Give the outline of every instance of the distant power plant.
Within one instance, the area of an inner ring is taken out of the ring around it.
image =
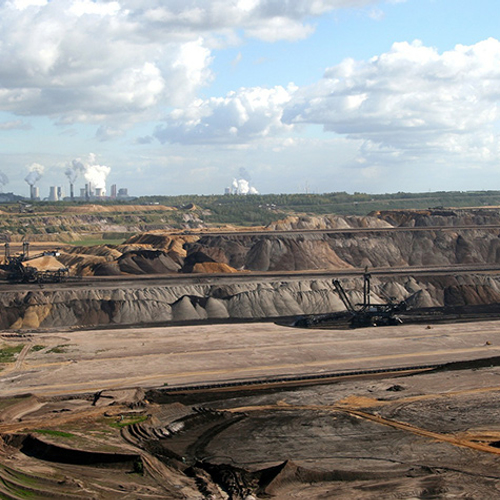
[[[240,178],[236,179],[237,178],[233,179],[231,186],[225,188],[224,193],[226,195],[240,195],[259,194],[258,190],[250,184],[250,176],[248,172],[245,168],[240,168],[239,171]]]
[[[106,181],[107,177],[111,171],[110,167],[98,163],[96,155],[91,153],[84,159],[79,158],[75,159],[68,163],[64,172],[69,182],[69,197],[66,197],[62,186],[50,186],[48,197],[43,199],[53,202],[68,201],[85,201],[115,199],[130,199],[127,188],[122,188],[118,189],[116,185],[111,186],[111,192],[110,196],[106,196]],[[40,193],[37,185],[39,181],[44,173],[45,167],[37,162],[27,166],[28,172],[25,180],[31,188],[29,194],[31,201],[40,200]],[[80,196],[75,195],[75,189],[77,193],[76,181],[79,177],[83,177],[86,182],[85,187],[80,189]],[[0,190],[8,181],[7,177],[0,170]]]
[[[111,185],[111,189],[110,196],[106,196],[104,188],[98,187],[94,188],[91,182],[86,183],[84,188],[80,188],[79,192],[79,196],[75,196],[74,188],[75,190],[74,183],[70,183],[70,197],[65,196],[63,187],[59,186],[50,186],[48,197],[45,199],[52,202],[69,201],[90,201],[109,200],[116,199],[125,200],[129,199],[128,188],[117,188],[116,184]],[[32,185],[30,188],[30,200],[40,200],[39,187]]]
[[[53,193],[56,188],[52,187],[50,188],[49,201],[94,201],[112,199],[129,199],[128,188],[122,188],[118,189],[116,184],[111,185],[111,189],[110,196],[106,196],[105,189],[101,187],[93,187],[91,182],[87,182],[84,188],[80,188],[79,196],[75,196],[74,189],[74,184],[70,182],[70,197],[66,198],[63,196],[53,197]],[[61,188],[58,188],[59,192],[63,193]]]
[[[39,194],[39,190],[36,184],[41,178],[44,168],[41,164],[33,163],[29,168],[29,174],[24,178],[30,187],[30,200],[40,200]]]

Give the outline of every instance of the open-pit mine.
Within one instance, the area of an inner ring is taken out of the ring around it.
[[[62,242],[6,237],[0,277],[0,497],[8,499],[36,498],[129,499],[366,499],[497,498],[500,493],[500,209],[493,208],[374,212],[369,216],[292,216],[262,228],[181,230],[157,229],[128,236],[116,244],[72,245]],[[392,321],[382,322],[373,312],[390,308]],[[360,310],[371,318],[361,324],[351,320]]]

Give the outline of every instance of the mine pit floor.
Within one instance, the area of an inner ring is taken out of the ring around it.
[[[462,323],[415,324],[353,330],[296,329],[269,323],[260,323],[62,332],[35,332],[14,336],[7,331],[1,338],[3,346],[16,347],[14,359],[1,365],[0,385],[0,497],[11,498],[110,498],[124,497],[184,499],[261,497],[310,499],[331,498],[355,499],[406,498],[496,498],[500,490],[499,443],[500,439],[500,320]],[[246,391],[199,393],[186,396],[167,393],[162,389],[176,385],[245,379],[276,374],[287,375],[410,365],[424,362],[449,363],[446,369],[412,375],[342,380],[330,384]],[[68,464],[61,449],[79,450],[87,463]],[[30,434],[49,448],[37,444],[33,453],[22,445]],[[41,452],[47,448],[52,453],[50,462]],[[112,475],[106,461],[114,463]]]

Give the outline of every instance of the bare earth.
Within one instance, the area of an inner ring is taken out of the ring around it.
[[[158,328],[1,334],[2,348],[18,346],[16,358],[3,364],[0,374],[0,498],[103,498],[232,499],[273,498],[278,499],[497,498],[500,491],[500,368],[495,357],[500,356],[500,320],[461,324],[419,325],[339,331],[293,329],[271,324],[244,324]],[[351,379],[328,384],[292,388],[179,394],[164,393],[166,387],[284,375],[307,374],[440,363],[491,358],[491,364],[398,377]],[[146,393],[139,388],[157,388]]]
[[[0,374],[0,391],[5,396],[30,393],[46,396],[51,396],[120,388],[143,387],[155,387],[246,379],[277,375],[311,374],[338,371],[409,366],[475,359],[500,355],[500,322],[489,322],[435,325],[429,329],[424,325],[406,325],[388,328],[372,328],[353,330],[322,330],[289,328],[268,323],[102,330],[25,334],[20,337],[7,333],[0,338],[10,345],[24,345],[25,349],[17,363],[7,366]],[[28,349],[35,345],[40,346],[39,350]]]

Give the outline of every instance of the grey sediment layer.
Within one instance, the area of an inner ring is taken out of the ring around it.
[[[254,282],[225,285],[203,284],[179,286],[155,286],[129,289],[81,288],[77,287],[73,290],[39,289],[28,291],[13,290],[0,293],[0,329],[23,329],[89,326],[154,324],[158,323],[225,319],[252,320],[343,311],[344,307],[336,292],[331,280],[310,279],[298,281]],[[418,308],[447,306],[478,305],[500,303],[500,276],[470,275],[435,277],[422,277],[372,278],[372,302],[385,302],[389,296],[396,301],[406,299],[410,307]],[[353,303],[362,302],[362,278],[349,278],[342,281]]]

